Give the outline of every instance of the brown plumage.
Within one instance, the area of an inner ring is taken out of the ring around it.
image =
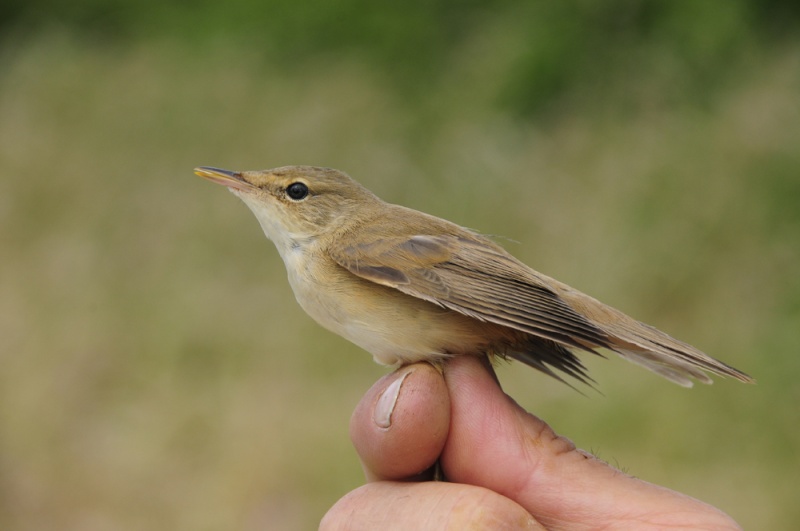
[[[711,384],[707,371],[751,383],[751,377],[662,332],[526,266],[488,238],[444,220],[383,201],[341,172],[323,168],[296,166],[258,172],[232,172],[210,168],[197,168],[197,174],[226,185],[252,209],[268,237],[274,241],[288,269],[290,282],[302,307],[322,325],[370,351],[377,361],[388,364],[408,363],[423,359],[438,361],[454,355],[495,355],[516,359],[560,379],[555,369],[586,383],[590,380],[575,351],[595,353],[605,348],[680,385],[691,386],[693,379]]]

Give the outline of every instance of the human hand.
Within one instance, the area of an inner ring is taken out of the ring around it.
[[[351,436],[369,482],[344,496],[327,512],[319,528],[324,530],[351,529],[560,529],[691,529],[722,530],[741,529],[730,517],[714,507],[680,493],[634,478],[578,449],[568,439],[556,435],[547,424],[525,411],[502,391],[488,362],[462,355],[446,363],[443,375],[425,362],[403,367],[379,380],[360,401],[351,420]],[[425,481],[438,457],[446,482]]]

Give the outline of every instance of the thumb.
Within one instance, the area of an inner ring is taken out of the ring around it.
[[[488,362],[462,355],[446,364],[445,379],[451,398],[451,416],[450,433],[441,457],[444,473],[449,480],[488,488],[516,501],[543,524],[561,529],[585,528],[588,522],[594,527],[629,525],[662,527],[666,525],[721,529],[738,529],[737,525],[719,510],[692,498],[629,476],[575,447],[571,441],[558,435],[542,420],[526,412],[501,390]]]

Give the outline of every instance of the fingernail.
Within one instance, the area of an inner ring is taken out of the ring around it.
[[[374,410],[373,416],[373,420],[378,427],[388,429],[391,425],[391,418],[395,408],[403,382],[412,371],[408,371],[398,377],[390,384],[387,387],[379,397]]]

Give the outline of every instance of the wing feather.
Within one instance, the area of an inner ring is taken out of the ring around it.
[[[632,318],[526,266],[491,241],[471,232],[447,232],[448,225],[443,225],[443,234],[404,236],[399,228],[394,234],[358,234],[358,242],[344,237],[328,252],[338,264],[358,276],[482,321],[494,323],[529,334],[529,348],[506,354],[553,375],[549,364],[583,381],[588,377],[578,359],[567,348],[577,348],[594,353],[596,348],[606,348],[681,385],[690,386],[693,378],[705,383],[712,383],[705,371],[734,377],[745,382],[753,381],[749,376],[654,328]]]
[[[417,235],[409,237],[395,236],[383,237],[356,244],[350,243],[328,251],[338,264],[361,277],[481,320],[488,321],[552,340],[567,346],[590,350],[594,347],[609,346],[607,334],[571,308],[534,272],[500,248],[486,241],[472,240],[451,235]]]

